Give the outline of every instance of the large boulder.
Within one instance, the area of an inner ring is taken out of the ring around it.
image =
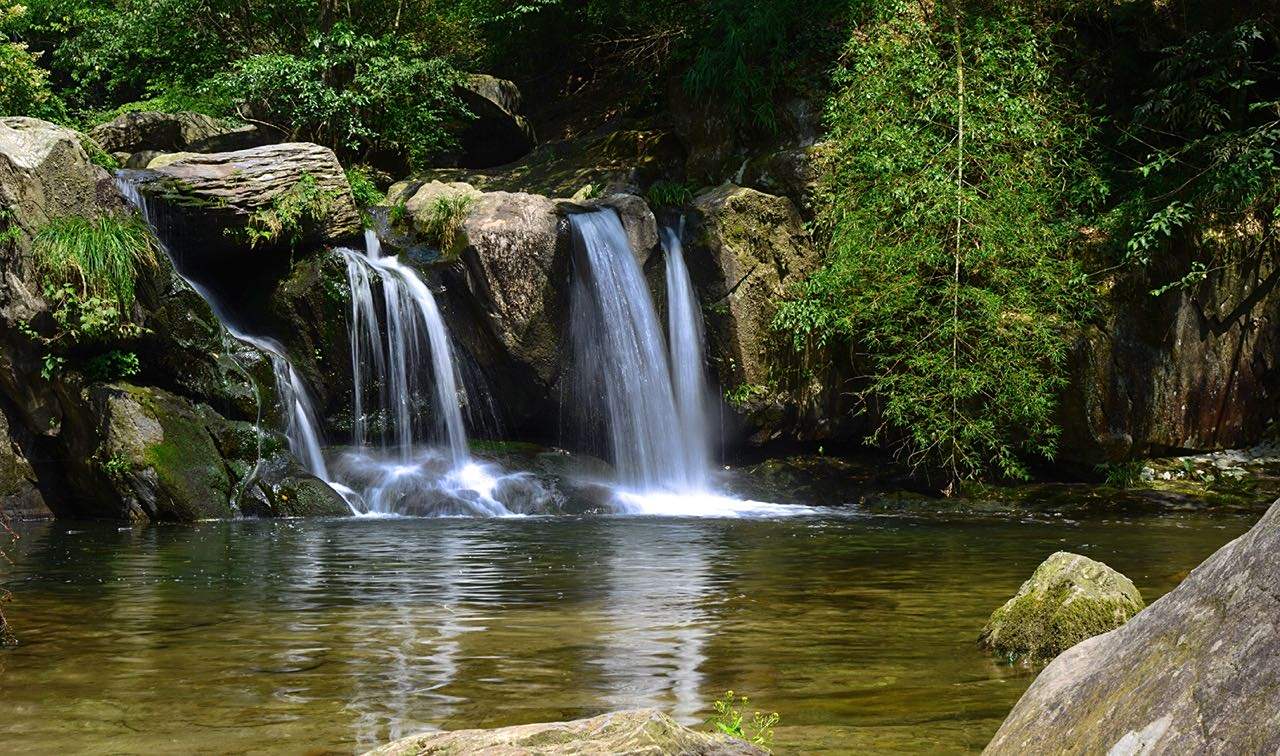
[[[663,713],[649,709],[611,713],[591,718],[564,722],[522,725],[485,730],[479,729],[428,733],[398,740],[369,752],[366,756],[413,756],[484,753],[493,756],[596,754],[612,754],[630,756],[762,756],[768,752],[745,742],[725,736],[701,733],[682,726]]]
[[[1007,658],[1020,658],[1032,661],[1049,659],[1083,640],[1119,627],[1145,606],[1139,591],[1128,578],[1100,562],[1070,552],[1057,552],[1043,562],[1010,600],[995,610],[982,630],[979,641],[981,645]]]
[[[1118,629],[1080,643],[1060,655],[1039,676],[1015,706],[985,751],[989,754],[1105,753],[1118,754],[1212,753],[1217,754],[1274,753],[1280,748],[1280,689],[1276,672],[1280,667],[1280,505],[1278,501],[1249,532],[1217,551],[1174,589]]]
[[[235,275],[244,274],[239,261],[230,259],[237,253],[259,252],[258,265],[262,265],[262,248],[293,249],[359,238],[362,225],[351,190],[341,165],[331,150],[311,143],[283,143],[230,152],[190,156],[158,168],[129,173],[129,178],[149,203],[153,220],[161,226],[161,236],[181,241],[176,253],[196,268],[236,268]],[[273,227],[285,220],[285,228]]]
[[[130,154],[148,151],[163,153],[180,151],[198,153],[220,152],[245,149],[269,143],[272,137],[257,126],[230,119],[221,119],[194,112],[165,113],[161,112],[131,112],[94,127],[88,135],[108,153]]]
[[[190,402],[161,389],[119,383],[91,385],[81,390],[79,407],[68,414],[66,433],[71,443],[70,483],[84,503],[97,503],[91,511],[108,512],[114,509],[116,519],[134,520],[187,521],[231,516],[232,483],[222,457],[199,412]]]
[[[463,152],[461,162],[465,167],[482,168],[510,163],[529,153],[537,143],[532,127],[524,117],[519,115],[521,96],[515,83],[484,74],[472,74],[465,78],[459,88],[459,95],[473,117],[464,128],[458,139]]]
[[[441,304],[454,336],[491,382],[488,390],[503,398],[510,430],[544,434],[555,422],[561,397],[557,387],[568,355],[569,283],[572,244],[568,216],[606,206],[618,213],[640,265],[656,257],[658,242],[656,220],[641,198],[619,194],[598,200],[576,202],[519,192],[481,192],[466,183],[433,181],[413,187],[401,187],[399,198],[406,208],[407,220],[422,234],[438,234],[442,204],[460,207],[441,258],[444,264],[432,266],[423,273],[443,290]]]
[[[4,413],[0,411],[0,516],[21,520],[51,518],[52,514],[45,503],[41,492],[37,486],[37,476],[32,466],[11,434],[9,422]]]

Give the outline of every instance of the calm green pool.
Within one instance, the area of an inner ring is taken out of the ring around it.
[[[690,723],[705,718],[709,702],[730,688],[783,715],[774,746],[780,752],[961,752],[981,749],[1034,673],[995,662],[973,645],[980,626],[1049,553],[1063,548],[1103,560],[1132,578],[1149,602],[1173,587],[1190,568],[1251,525],[1256,515],[1183,514],[1086,519],[833,514],[781,519],[674,519],[610,517],[462,520],[243,521],[125,530],[112,526],[57,523],[27,529],[0,581],[16,595],[7,612],[24,644],[0,653],[0,739],[6,752],[349,753],[424,729],[478,727],[582,717],[622,707],[657,706]]]

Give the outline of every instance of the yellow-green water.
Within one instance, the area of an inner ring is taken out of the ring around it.
[[[58,523],[24,530],[11,566],[0,566],[0,583],[16,594],[7,614],[24,643],[0,654],[0,750],[10,753],[351,753],[422,729],[482,727],[582,717],[622,708],[655,705],[692,724],[705,718],[709,702],[729,688],[782,715],[774,747],[780,752],[963,752],[981,749],[1035,672],[995,661],[973,645],[982,622],[1053,550],[1066,549],[1099,558],[1133,578],[1149,602],[1170,589],[1191,568],[1250,525],[1256,516],[1179,514],[1075,521],[1066,518],[827,516],[774,520],[701,520],[569,517],[519,520],[361,520],[213,523],[140,529]]]

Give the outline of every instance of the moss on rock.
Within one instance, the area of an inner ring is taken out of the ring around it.
[[[993,612],[980,636],[979,644],[1005,657],[1039,661],[1050,659],[1081,641],[1117,628],[1143,608],[1145,604],[1138,590],[1128,578],[1100,562],[1068,552],[1057,552],[1044,561],[1011,599]]]

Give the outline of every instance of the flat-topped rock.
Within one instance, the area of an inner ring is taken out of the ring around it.
[[[492,729],[478,729],[429,733],[401,739],[369,752],[366,756],[415,756],[427,754],[468,754],[483,753],[492,756],[507,756],[611,754],[629,756],[762,756],[768,752],[746,742],[722,736],[698,732],[682,726],[663,713],[649,708],[611,713],[591,718],[563,722],[522,725]]]

